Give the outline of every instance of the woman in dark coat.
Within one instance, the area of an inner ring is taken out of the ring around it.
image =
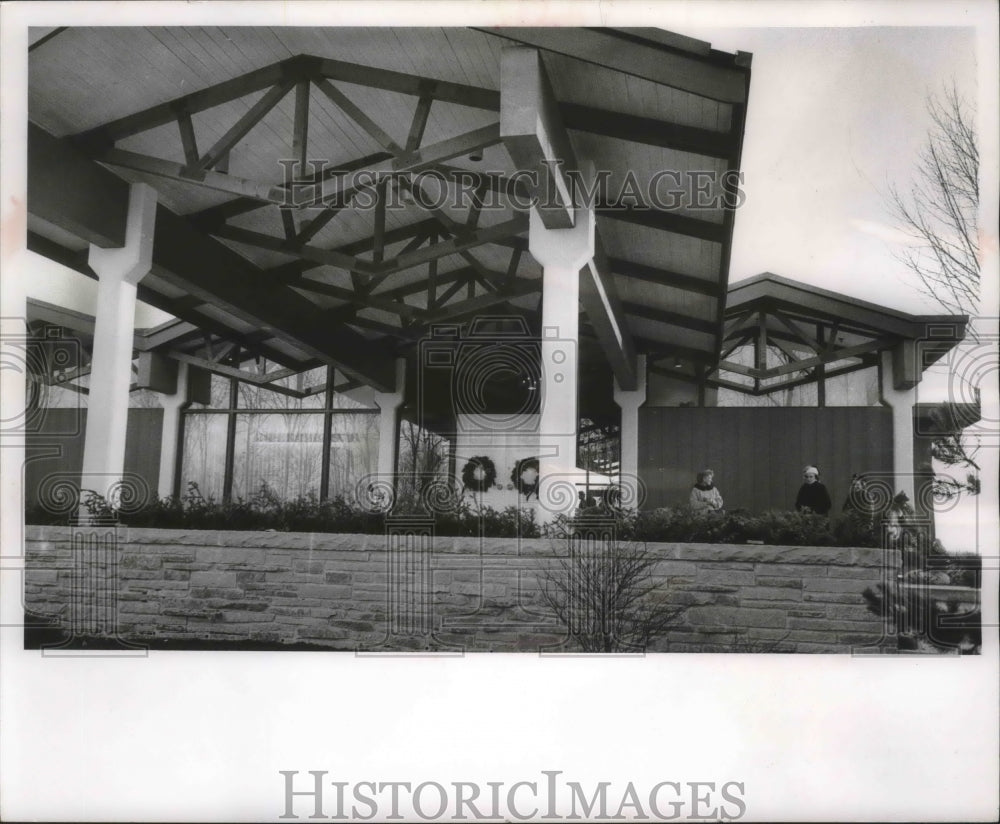
[[[819,469],[814,466],[805,466],[804,471],[804,483],[799,489],[795,504],[796,511],[811,512],[822,515],[827,515],[832,507],[832,503],[829,493],[824,485],[819,480]]]

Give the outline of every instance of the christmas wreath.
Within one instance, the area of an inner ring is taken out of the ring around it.
[[[517,462],[511,474],[511,482],[527,500],[533,493],[537,499],[539,479],[539,462],[537,458],[532,457],[522,459]]]
[[[474,456],[464,466],[461,473],[463,487],[474,492],[484,492],[492,488],[496,480],[497,473],[495,465],[489,457],[483,456]]]

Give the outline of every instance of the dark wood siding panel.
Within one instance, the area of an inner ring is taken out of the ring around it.
[[[831,407],[827,408],[644,408],[640,410],[640,476],[647,487],[647,507],[675,506],[686,501],[696,472],[707,465],[713,468],[728,509],[743,508],[753,510],[792,509],[805,463],[817,463],[837,510],[841,507],[852,473],[861,472],[884,474],[892,472],[892,431],[891,410],[879,407]]]
[[[32,506],[38,503],[40,489],[58,478],[73,479],[78,483],[82,465],[87,411],[74,409],[48,409],[36,433],[26,439],[25,450],[24,490],[26,505]],[[125,472],[138,474],[144,479],[152,495],[156,495],[158,482],[163,409],[134,408],[129,410],[126,438]],[[52,455],[53,448],[59,450],[58,455]]]

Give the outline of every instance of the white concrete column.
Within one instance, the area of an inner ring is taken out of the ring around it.
[[[566,494],[546,494],[547,476],[563,476],[562,483],[575,473],[578,418],[578,338],[580,269],[593,257],[595,246],[595,220],[592,208],[577,208],[573,227],[566,229],[547,229],[534,208],[530,216],[529,251],[543,268],[541,360],[542,385],[539,442],[541,448],[539,500],[543,503],[543,518],[555,516],[554,505],[559,501],[558,512],[576,507],[576,494],[562,507]],[[556,455],[545,457],[553,448]],[[559,478],[552,478],[552,484],[559,483]]]
[[[620,482],[623,500],[638,502],[638,465],[639,443],[638,409],[646,400],[647,386],[646,355],[641,354],[636,356],[637,389],[630,391],[622,390],[616,377],[614,383],[614,400],[621,409],[620,448]]]
[[[176,392],[169,394],[161,393],[159,399],[163,412],[161,436],[160,463],[157,492],[160,498],[169,497],[174,491],[180,430],[181,412],[188,399],[188,385],[187,381],[188,363],[178,363]]]
[[[374,392],[373,397],[380,410],[378,459],[377,472],[380,480],[393,476],[396,470],[398,446],[398,433],[397,429],[398,411],[404,400],[406,359],[400,358],[396,362],[396,380],[394,392]]]
[[[896,390],[893,358],[891,352],[882,352],[883,398],[892,409],[893,427],[893,472],[895,476],[895,493],[905,492],[911,503],[915,503],[914,473],[914,436],[913,411],[917,398],[916,386]]]
[[[91,244],[88,260],[90,266],[99,276],[98,293],[81,486],[81,490],[92,490],[106,497],[113,486],[120,481],[123,473],[134,328],[136,285],[151,269],[157,193],[149,185],[137,183],[130,188],[125,247],[106,250]]]

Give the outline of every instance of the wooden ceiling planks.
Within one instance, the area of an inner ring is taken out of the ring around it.
[[[140,73],[143,101],[115,95],[109,110],[88,120],[76,111],[75,132],[303,53],[486,90],[497,90],[501,50],[510,43],[496,34],[464,29],[250,29],[219,27],[193,30],[147,29],[115,53],[120,77],[132,77],[124,65],[162,65],[154,79]],[[722,171],[726,166],[718,147],[729,138],[734,106],[667,87],[635,75],[547,51],[544,56],[560,100],[580,105],[570,116],[594,127],[594,107],[645,120],[627,122],[639,130],[638,142],[625,140],[621,128],[613,136],[573,130],[572,139],[579,155],[599,158],[617,177],[632,171],[640,180],[665,169]],[[722,304],[718,297],[699,293],[702,284],[725,283],[722,260],[727,237],[708,240],[642,224],[643,216],[602,214],[598,221],[609,256],[680,275],[694,291],[665,286],[654,288],[655,279],[616,275],[615,279],[647,307],[669,307],[703,325]],[[347,110],[311,85],[307,155],[343,163],[379,151],[378,134],[350,115],[351,106],[367,115],[398,144],[405,146],[419,98],[336,79],[328,82],[351,103]],[[275,181],[279,159],[291,157],[296,94],[288,93],[236,143],[229,159],[232,175]],[[258,265],[286,272],[291,256],[277,250],[289,232],[300,232],[322,213],[311,209],[284,216],[270,205],[232,218],[231,223],[272,238],[270,251],[233,240],[222,241]],[[497,120],[497,111],[437,101],[431,103],[422,144],[435,144]],[[200,153],[205,153],[268,91],[261,90],[193,115],[192,124]],[[513,238],[441,258],[436,262],[440,277],[479,266],[477,277],[487,281],[508,271]],[[308,244],[321,250],[367,241],[374,231],[374,211],[345,209],[322,225]],[[177,122],[123,140],[120,147],[181,163],[185,155]],[[226,196],[194,188],[185,196],[185,184],[161,178],[150,179],[177,212],[192,213],[226,200]],[[665,148],[652,133],[657,122],[668,122],[704,132],[677,133],[682,145],[697,149],[698,134],[708,135],[714,148],[709,153]],[[500,146],[490,146],[480,164],[460,155],[448,162],[452,167],[512,173],[509,158]],[[120,33],[87,29],[78,36],[73,48],[86,63]],[[427,267],[423,264],[380,278],[379,293],[427,281]],[[388,209],[384,219],[386,232],[404,229],[427,212]],[[438,217],[455,233],[469,217],[468,208],[443,206]],[[347,273],[311,260],[299,267],[311,277],[345,279]],[[675,214],[722,227],[723,213],[680,208]],[[402,238],[386,245],[386,257],[426,246],[431,242]],[[523,253],[516,274],[537,276],[541,268]],[[478,226],[489,227],[510,213],[482,211]],[[325,308],[336,306],[336,298],[313,292],[308,299]],[[45,99],[55,81],[43,77],[39,96]],[[470,297],[465,289],[451,295],[452,304]],[[521,304],[538,304],[536,295],[515,298]],[[195,81],[177,86],[176,78],[193,76]],[[52,124],[61,112],[42,112]],[[485,287],[473,285],[471,295],[482,296]],[[476,106],[493,99],[479,95]]]

